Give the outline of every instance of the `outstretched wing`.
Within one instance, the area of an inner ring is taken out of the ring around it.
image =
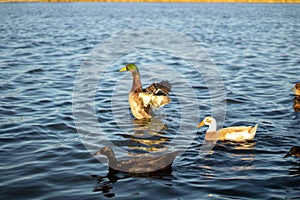
[[[167,96],[169,93],[171,89],[171,86],[168,81],[164,80],[159,83],[154,83],[152,84],[141,92],[139,93],[139,97],[143,99],[144,105],[145,107],[149,105],[154,108],[158,108],[163,106],[171,102],[171,99]]]
[[[157,95],[165,95],[169,94],[170,90],[171,90],[171,86],[169,82],[166,80],[164,80],[159,83],[154,83],[152,84],[144,90],[147,93]]]

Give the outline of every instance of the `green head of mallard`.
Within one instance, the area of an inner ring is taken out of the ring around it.
[[[138,68],[135,64],[131,63],[128,64],[119,70],[119,72],[128,71],[138,70]]]

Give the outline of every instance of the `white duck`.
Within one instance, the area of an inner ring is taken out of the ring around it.
[[[200,126],[208,125],[209,127],[207,131],[206,130],[205,140],[215,140],[226,141],[239,142],[243,142],[251,140],[253,140],[254,136],[255,136],[258,125],[257,123],[254,127],[250,126],[239,126],[223,128],[219,130],[217,130],[217,125],[216,121],[213,117],[209,116],[202,121],[198,124],[197,128],[202,127]]]

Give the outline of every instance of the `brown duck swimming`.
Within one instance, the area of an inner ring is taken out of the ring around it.
[[[295,96],[294,98],[294,102],[293,107],[295,112],[300,112],[300,96]]]
[[[210,127],[207,131],[205,136],[205,140],[217,140],[224,141],[241,142],[245,142],[251,140],[253,140],[254,136],[255,136],[258,125],[257,123],[254,127],[248,126],[239,126],[223,128],[219,130],[217,130],[217,125],[216,120],[212,117],[208,116],[202,121],[198,124],[197,128],[201,127],[202,126],[207,125]]]
[[[300,97],[300,82],[296,83],[294,87],[293,86],[294,93],[295,95]]]
[[[142,85],[140,78],[139,69],[135,64],[131,63],[126,65],[126,66],[119,70],[120,72],[125,71],[130,71],[132,75],[133,80],[132,87],[129,94],[129,100],[130,108],[132,113],[136,119],[151,119],[151,108],[159,108],[171,102],[171,99],[167,96],[171,90],[171,86],[168,81],[162,81],[159,83],[154,83],[148,87],[143,90]]]
[[[122,160],[118,161],[112,149],[112,148],[105,146],[106,147],[102,147],[99,151],[94,154],[94,156],[100,155],[104,155],[108,158],[108,162],[109,168],[114,170],[131,173],[147,173],[156,171],[160,171],[169,168],[172,164],[178,152],[174,152],[165,154],[161,156],[149,156],[137,158],[133,158],[129,160]]]
[[[286,158],[291,156],[295,156],[300,158],[300,147],[298,146],[293,146],[290,150],[283,158]]]

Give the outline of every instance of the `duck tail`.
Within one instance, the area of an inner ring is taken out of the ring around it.
[[[253,134],[255,134],[257,130],[258,126],[258,124],[257,124],[253,127],[252,128],[250,132]]]

